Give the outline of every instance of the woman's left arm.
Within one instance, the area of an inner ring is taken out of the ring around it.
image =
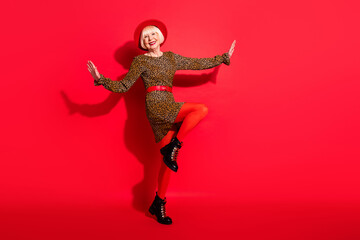
[[[236,41],[234,41],[229,51],[221,55],[216,55],[215,57],[211,58],[194,58],[184,57],[178,54],[174,54],[176,65],[177,70],[200,70],[212,68],[217,66],[221,64],[221,63],[225,63],[226,65],[230,65],[230,58],[234,50],[235,45]]]

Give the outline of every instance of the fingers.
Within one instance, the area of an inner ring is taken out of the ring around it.
[[[87,65],[95,69],[96,69],[96,66],[89,60]]]
[[[233,51],[235,47],[236,41],[237,40],[234,40],[231,46],[230,50],[232,50]]]
[[[95,65],[89,60],[87,66],[88,64],[88,68],[89,67],[92,69],[96,69]]]
[[[92,73],[96,72],[97,69],[95,65],[89,60],[87,64],[88,70],[91,74]]]
[[[101,77],[95,65],[89,60],[87,63],[88,70],[94,79],[94,80],[98,81]]]
[[[235,46],[236,42],[236,40],[234,40],[229,50],[229,57],[231,57],[234,51]]]
[[[94,71],[88,64],[88,70],[92,75],[93,70]]]

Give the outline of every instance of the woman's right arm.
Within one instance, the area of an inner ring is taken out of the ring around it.
[[[119,81],[114,81],[109,78],[105,78],[103,74],[99,74],[94,64],[93,64],[90,60],[88,64],[89,70],[92,75],[94,79],[94,85],[96,86],[103,85],[105,89],[109,90],[110,91],[120,93],[127,92],[133,85],[140,76],[143,71],[144,71],[143,67],[138,58],[134,57],[129,70],[123,80]]]

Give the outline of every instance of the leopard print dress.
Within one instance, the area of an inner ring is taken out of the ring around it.
[[[173,78],[177,70],[199,70],[212,68],[224,63],[229,66],[230,60],[228,53],[217,55],[212,58],[190,58],[181,56],[170,51],[166,52],[163,52],[163,55],[159,57],[152,57],[145,55],[139,55],[133,58],[129,71],[122,81],[113,81],[109,78],[105,78],[104,75],[100,74],[101,78],[97,81],[93,81],[95,86],[103,85],[109,91],[122,93],[128,91],[140,76],[146,89],[152,86],[173,86]],[[176,118],[184,102],[175,102],[172,92],[162,91],[153,91],[146,94],[146,114],[152,128],[155,138],[156,143],[160,142],[163,138],[173,126]]]

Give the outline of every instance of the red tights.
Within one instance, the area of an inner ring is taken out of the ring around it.
[[[192,103],[185,103],[180,110],[174,123],[182,122],[181,126],[178,132],[173,128],[169,131],[167,135],[163,138],[159,144],[161,148],[168,144],[175,135],[181,143],[188,132],[189,132],[206,116],[208,112],[208,108],[204,104]],[[157,192],[159,197],[163,199],[165,198],[165,194],[169,183],[170,177],[172,171],[167,167],[163,161],[161,161],[161,165],[158,180],[158,190]]]

